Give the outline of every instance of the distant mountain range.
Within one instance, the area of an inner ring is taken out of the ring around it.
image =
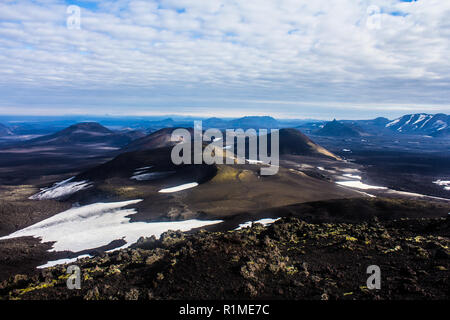
[[[242,118],[232,119],[223,119],[215,117],[204,119],[198,119],[202,121],[203,128],[210,128],[227,129],[240,128],[244,129],[255,128],[255,129],[264,128],[268,129],[275,128],[288,127],[290,122],[288,121],[277,120],[269,116],[247,116]],[[153,132],[164,128],[189,127],[193,127],[195,121],[191,119],[180,119],[176,120],[172,118],[168,118],[164,119],[143,122],[139,122],[138,127],[142,129],[146,129],[149,132]],[[295,125],[304,122],[303,120],[293,120]]]
[[[450,137],[450,116],[445,114],[409,114],[393,120],[381,117],[368,120],[335,120],[330,122],[315,120],[279,120],[269,116],[249,116],[235,119],[209,118],[202,121],[203,129],[214,128],[223,129],[269,129],[296,128],[307,134],[334,137],[356,137],[390,135],[415,135],[430,136],[439,138]],[[150,133],[167,128],[193,128],[193,119],[179,119],[167,118],[152,121],[137,119],[134,125],[130,119],[126,119],[130,125],[127,129],[117,130],[112,130],[103,126],[96,122],[83,122],[72,125],[65,129],[55,132],[56,126],[52,126],[53,133],[29,140],[23,142],[29,145],[81,143],[105,143],[114,147],[123,147],[136,139],[143,138],[144,140],[137,141],[135,146],[130,146],[130,151],[140,148],[137,144],[158,144],[157,140],[166,140],[169,132],[161,132],[159,137],[145,138],[145,132]],[[15,123],[11,127],[0,123],[0,137],[9,137],[25,135],[39,135],[46,134],[45,123],[23,123],[19,125]],[[115,125],[114,128],[121,128]]]
[[[339,121],[307,123],[298,127],[301,130],[313,135],[335,137],[353,137],[389,135],[416,135],[438,137],[450,137],[450,116],[443,114],[422,114],[413,114],[405,115],[392,121],[382,117],[370,120],[343,120]]]
[[[132,141],[143,136],[143,132],[126,130],[122,131],[113,131],[95,122],[87,122],[73,125],[56,133],[24,141],[20,143],[20,147],[38,147],[42,146],[49,147],[66,147],[88,145],[101,147],[120,148],[126,145]]]

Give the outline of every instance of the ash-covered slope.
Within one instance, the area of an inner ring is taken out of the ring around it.
[[[278,131],[279,135],[279,155],[294,155],[324,158],[330,158],[336,160],[341,160],[340,158],[316,143],[297,129],[291,128],[283,128]],[[267,137],[267,150],[270,155],[272,148],[272,133],[269,133]],[[250,148],[249,143],[249,138],[245,137],[246,145],[245,155],[247,159],[250,157],[249,152]],[[234,152],[237,154],[237,144],[235,144]],[[258,142],[258,151],[259,149],[259,145],[260,139]],[[256,160],[255,158],[250,160]]]
[[[314,156],[331,158],[339,160],[340,158],[316,143],[309,138],[301,132],[299,130],[290,128],[291,129],[280,129],[279,132],[280,141],[279,139],[280,151],[281,156],[285,154],[293,155]]]
[[[150,182],[156,180],[161,180],[162,176],[148,176],[149,179],[140,180],[135,178],[137,177],[153,173],[167,173],[166,178],[172,180],[167,177],[172,177],[181,184],[185,181],[201,183],[209,179],[215,174],[216,170],[214,165],[209,166],[204,164],[198,165],[175,165],[171,159],[171,147],[137,151],[123,153],[119,155],[112,160],[88,170],[78,175],[75,180],[80,181],[86,180],[90,181],[105,180],[113,178],[124,178],[128,180],[143,181]]]

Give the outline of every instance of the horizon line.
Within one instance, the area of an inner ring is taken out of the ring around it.
[[[105,118],[114,118],[118,119],[123,118],[150,118],[161,117],[161,120],[172,118],[181,118],[194,120],[198,119],[201,120],[205,120],[213,118],[218,118],[226,120],[228,119],[233,120],[248,117],[270,117],[276,120],[285,120],[289,121],[300,120],[333,121],[334,119],[339,120],[371,120],[379,118],[385,118],[389,120],[397,119],[401,117],[390,118],[383,115],[365,118],[341,118],[334,116],[323,118],[325,117],[300,117],[296,116],[292,117],[279,117],[269,114],[253,114],[230,116],[221,116],[217,115],[205,116],[197,116],[185,114],[166,114],[162,113],[146,114],[140,114],[138,113],[125,115],[123,114],[100,114],[78,113],[73,113],[56,115],[34,114],[26,114],[18,113],[4,114],[0,113],[0,117],[22,117],[45,118],[71,118],[82,117]],[[403,116],[414,114],[429,114],[427,115],[446,114],[441,112],[435,113],[421,112],[415,113],[405,113]]]

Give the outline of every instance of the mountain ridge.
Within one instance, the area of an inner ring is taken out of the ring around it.
[[[450,116],[442,113],[434,114],[420,113],[415,114],[411,114],[405,115],[394,120],[388,123],[385,127],[389,129],[398,133],[411,134],[416,134],[429,135],[434,136],[439,135],[439,131],[444,130],[450,127]]]

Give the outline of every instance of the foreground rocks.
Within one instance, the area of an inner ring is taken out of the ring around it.
[[[310,299],[325,300],[348,299],[450,299],[449,267],[450,218],[404,219],[382,222],[375,219],[362,223],[307,223],[297,218],[284,218],[267,227],[257,224],[250,228],[236,231],[210,233],[202,232],[190,236],[179,232],[167,232],[160,239],[142,238],[131,248],[76,262],[82,273],[80,290],[69,290],[66,286],[66,265],[58,266],[37,272],[33,275],[16,275],[0,283],[0,298],[5,299],[124,299],[128,300],[169,299]],[[366,283],[368,276],[366,270],[369,265],[378,265],[381,269],[381,290],[369,290]]]

